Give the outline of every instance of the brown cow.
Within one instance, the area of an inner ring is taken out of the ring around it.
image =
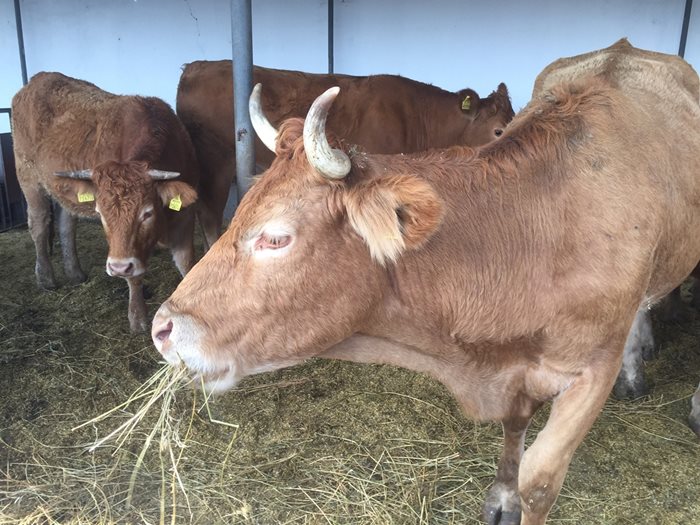
[[[245,196],[227,232],[184,279],[154,317],[152,335],[156,347],[171,364],[184,364],[213,391],[230,388],[247,375],[293,365],[313,356],[398,365],[433,375],[451,390],[468,416],[503,422],[505,442],[496,477],[485,504],[485,516],[490,524],[543,524],[559,492],[573,455],[602,407],[618,374],[625,341],[638,311],[676,287],[700,258],[700,157],[700,108],[683,84],[676,82],[665,66],[683,68],[689,79],[697,78],[692,68],[676,57],[644,52],[622,42],[576,59],[606,64],[593,75],[584,67],[533,101],[513,120],[500,139],[478,149],[459,147],[409,156],[370,155],[331,148],[325,137],[325,118],[338,89],[330,89],[314,103],[305,121],[290,119],[281,126],[276,145],[277,159]],[[549,421],[526,451],[525,434],[535,410],[551,401]]]
[[[77,259],[75,243],[75,216],[101,217],[109,245],[106,270],[109,275],[126,278],[129,286],[129,322],[132,330],[145,330],[148,325],[146,307],[142,291],[142,281],[149,255],[158,242],[169,247],[179,271],[184,275],[194,264],[193,239],[194,210],[190,205],[196,201],[199,174],[194,151],[186,131],[170,107],[158,98],[113,95],[92,84],[56,73],[43,72],[36,75],[12,99],[13,136],[18,178],[28,204],[29,229],[36,247],[36,278],[40,287],[50,289],[57,285],[48,255],[50,227],[51,198],[61,205],[59,225],[65,272],[70,283],[77,284],[86,279]],[[210,243],[217,239],[216,231],[209,230],[206,235]]]
[[[289,117],[304,117],[316,96],[335,84],[341,87],[341,92],[329,117],[329,128],[348,143],[358,145],[370,153],[408,153],[455,145],[475,146],[486,143],[498,136],[514,115],[505,84],[500,84],[495,92],[482,100],[474,90],[466,89],[454,93],[400,76],[382,75],[364,77],[318,74],[264,68],[255,66],[254,81],[265,86],[262,99],[265,112],[275,126]],[[201,218],[220,228],[229,188],[235,175],[235,143],[233,133],[233,93],[231,60],[216,61],[196,61],[185,66],[179,83],[176,106],[178,115],[190,133],[204,175],[217,182],[210,188],[204,188],[202,197],[215,203],[213,213]],[[256,165],[260,168],[267,168],[275,156],[256,138]]]

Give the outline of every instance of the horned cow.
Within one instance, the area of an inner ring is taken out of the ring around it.
[[[142,291],[142,281],[148,257],[158,243],[169,247],[179,271],[184,275],[194,264],[193,228],[199,173],[194,150],[186,131],[171,108],[159,99],[150,97],[120,96],[103,91],[93,84],[57,73],[43,72],[36,75],[12,99],[12,115],[14,147],[19,182],[28,204],[29,229],[36,248],[36,278],[40,287],[50,289],[57,285],[49,255],[51,200],[60,203],[58,222],[66,277],[72,285],[85,281],[86,277],[78,262],[75,241],[76,216],[100,218],[109,244],[106,270],[109,275],[126,278],[129,286],[129,320],[132,331],[145,330],[148,325],[146,307]],[[218,233],[210,228],[205,232],[209,244],[217,238]]]
[[[577,65],[532,100],[507,127],[501,138],[477,149],[457,147],[408,156],[364,154],[326,137],[325,123],[338,88],[331,88],[314,102],[305,120],[289,119],[280,126],[275,142],[276,159],[243,199],[229,229],[178,286],[153,319],[152,336],[155,347],[171,364],[185,364],[211,391],[226,391],[247,375],[293,365],[313,356],[398,365],[435,376],[451,390],[467,415],[478,419],[502,421],[505,440],[494,483],[487,496],[483,511],[488,524],[543,524],[556,499],[573,455],[607,399],[619,370],[625,341],[640,312],[676,287],[700,260],[700,157],[700,107],[687,86],[698,83],[696,72],[678,57],[642,51],[623,40],[608,48],[568,60]],[[551,403],[550,418],[526,451],[525,435],[533,414],[545,403]]]

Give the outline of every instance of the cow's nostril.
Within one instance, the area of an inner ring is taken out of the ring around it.
[[[134,266],[130,261],[124,270],[124,274],[127,275],[131,275],[133,274]]]
[[[154,331],[153,337],[155,342],[162,345],[168,338],[172,331],[173,325],[172,320],[169,320],[167,324],[163,327],[160,327]]]

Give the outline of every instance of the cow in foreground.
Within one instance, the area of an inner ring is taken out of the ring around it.
[[[142,285],[148,257],[158,243],[169,247],[178,270],[184,275],[194,264],[193,225],[199,173],[193,148],[186,131],[170,107],[158,98],[115,95],[104,91],[92,84],[56,73],[36,74],[14,97],[12,103],[13,137],[18,179],[28,204],[29,229],[36,248],[36,278],[40,288],[55,289],[56,283],[49,255],[51,199],[61,204],[58,220],[65,273],[70,284],[82,283],[86,278],[77,258],[75,239],[76,216],[101,218],[109,246],[106,268],[108,275],[125,278],[129,286],[129,320],[132,331],[147,330],[148,321]],[[211,244],[217,237],[216,231],[209,229],[206,236]]]
[[[448,387],[469,417],[502,422],[505,440],[495,480],[483,508],[489,524],[543,524],[559,492],[573,454],[600,411],[616,379],[626,339],[637,313],[677,286],[700,258],[700,177],[700,109],[696,101],[668,70],[677,64],[686,76],[697,79],[693,70],[676,57],[644,52],[622,41],[609,48],[579,57],[581,69],[534,100],[513,120],[500,139],[478,149],[458,147],[411,156],[370,155],[342,149],[325,135],[326,116],[338,90],[330,89],[315,101],[304,122],[295,118],[282,123],[276,142],[276,159],[245,196],[227,232],[184,279],[155,315],[151,334],[156,347],[168,363],[185,365],[212,391],[226,391],[247,375],[297,364],[312,356],[397,365],[432,375]],[[525,434],[533,414],[545,403],[552,403],[548,422],[526,451]],[[584,65],[590,60],[604,65],[595,73]]]
[[[290,117],[304,117],[316,96],[332,86],[340,86],[341,92],[329,116],[328,128],[348,143],[358,145],[370,153],[409,153],[456,145],[476,146],[490,141],[499,136],[514,114],[506,86],[501,83],[495,92],[483,99],[472,89],[464,89],[455,93],[403,77],[390,75],[360,76],[316,74],[266,68],[255,66],[253,72],[254,81],[265,86],[261,103],[273,126]],[[232,64],[230,60],[216,61],[196,61],[185,66],[179,83],[177,97],[177,113],[190,134],[204,175],[216,183],[209,188],[203,188],[202,198],[215,202],[214,212],[201,219],[215,221],[214,227],[219,228],[229,189],[235,175],[235,151],[233,105]],[[260,140],[256,140],[256,164],[259,169],[267,168],[275,157]]]

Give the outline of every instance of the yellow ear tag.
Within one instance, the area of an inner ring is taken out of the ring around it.
[[[92,193],[88,192],[78,192],[77,195],[79,204],[80,203],[91,202],[95,200],[94,196]]]
[[[470,110],[471,104],[471,102],[470,95],[467,95],[463,100],[461,106],[462,110],[466,111]]]
[[[182,206],[182,203],[180,195],[176,195],[178,196],[172,198],[169,203],[168,208],[175,211],[180,211]]]

